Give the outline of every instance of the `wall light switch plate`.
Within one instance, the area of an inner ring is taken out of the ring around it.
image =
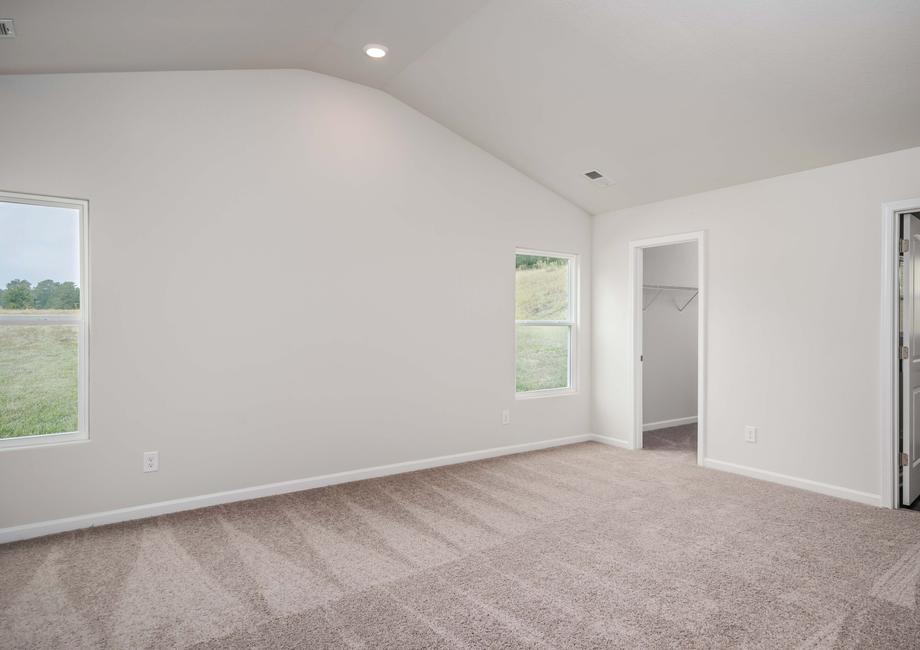
[[[154,472],[158,471],[159,460],[158,459],[158,451],[152,451],[143,453],[143,472]]]
[[[502,425],[506,425],[510,424],[511,420],[510,414],[510,410],[506,409],[502,411]]]
[[[753,443],[757,443],[757,434],[758,430],[757,427],[751,426],[745,426],[745,438],[746,442]]]

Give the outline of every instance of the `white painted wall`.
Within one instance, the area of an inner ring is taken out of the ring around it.
[[[514,250],[518,247],[577,252],[590,272],[590,220],[585,213],[382,91],[299,70],[1,77],[0,186],[5,190],[89,199],[89,239],[93,297],[90,360],[90,443],[0,451],[0,528],[310,476],[590,432],[590,273],[583,273],[578,395],[515,402],[513,378]],[[160,451],[160,472],[142,474],[140,457],[145,450]],[[500,425],[504,408],[512,409],[512,425]]]
[[[708,458],[854,490],[870,495],[879,495],[879,368],[881,203],[920,196],[920,147],[601,215],[594,219],[594,432],[627,440],[633,425],[628,385],[628,241],[637,239],[698,230],[707,230],[708,318],[707,386]],[[744,442],[743,426],[758,425],[761,437],[755,445]]]
[[[694,294],[689,291],[664,291],[656,296],[656,289],[644,291],[645,304],[652,301],[643,313],[643,424],[652,424],[697,416],[697,360],[698,300],[694,298],[682,311],[677,310]],[[697,243],[691,242],[643,249],[643,284],[649,284],[698,287]]]

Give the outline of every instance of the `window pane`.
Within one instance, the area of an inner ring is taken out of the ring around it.
[[[569,260],[564,258],[518,254],[516,258],[516,320],[570,320],[569,295]]]
[[[74,208],[54,207],[0,201],[0,438],[73,432],[78,430],[78,398],[80,311],[80,211]]]
[[[569,387],[569,359],[570,331],[568,326],[534,326],[518,325],[516,341],[516,392],[563,388]]]
[[[14,325],[9,322],[14,318],[4,316],[5,323],[0,326],[0,438],[70,432],[78,430],[77,386],[78,368],[78,337],[79,325]]]

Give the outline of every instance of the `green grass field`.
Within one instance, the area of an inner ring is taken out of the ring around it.
[[[560,327],[532,326],[518,325],[516,332],[516,391],[521,392],[568,387],[569,329]],[[568,320],[568,274],[566,265],[551,264],[516,270],[516,319],[521,320]]]
[[[568,387],[568,355],[569,345],[567,328],[532,326],[517,326],[516,375],[516,390],[519,392]]]
[[[75,431],[77,427],[78,326],[69,324],[43,326],[23,325],[0,325],[0,438]]]

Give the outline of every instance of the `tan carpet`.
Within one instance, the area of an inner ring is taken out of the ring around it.
[[[648,450],[686,451],[695,453],[697,449],[697,424],[692,424],[684,425],[649,431],[643,433],[643,449]],[[689,461],[693,462],[692,456]]]
[[[689,452],[664,450],[627,451],[587,442],[573,446],[218,507],[3,546],[0,550],[0,646],[7,648],[151,647],[248,648],[660,648],[920,648],[920,513],[879,509],[696,467]]]

